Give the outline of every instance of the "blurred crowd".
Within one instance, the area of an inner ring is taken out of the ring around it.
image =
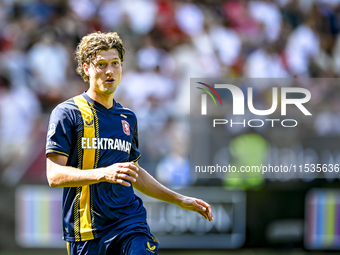
[[[340,72],[340,0],[200,0],[196,1],[178,0],[0,0],[0,166],[5,167],[31,150],[31,139],[39,123],[45,123],[51,110],[60,102],[85,91],[88,87],[75,72],[74,51],[82,36],[95,31],[116,31],[122,39],[127,50],[123,68],[123,79],[115,95],[117,101],[135,111],[139,121],[139,133],[142,155],[141,164],[161,181],[174,187],[180,187],[190,184],[193,180],[189,178],[188,143],[189,132],[188,117],[190,109],[189,98],[190,78],[228,77],[271,78],[308,77],[339,78]],[[328,125],[313,124],[318,135],[340,135],[340,111],[339,88],[333,85],[305,84],[311,92],[320,116],[319,121]],[[328,98],[333,103],[319,106],[323,98]],[[260,93],[266,93],[267,87],[254,88]]]

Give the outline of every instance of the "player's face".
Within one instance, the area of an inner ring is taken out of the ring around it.
[[[95,94],[108,95],[113,94],[121,81],[122,67],[118,52],[116,49],[111,49],[106,51],[99,51],[94,59],[89,66],[86,64],[84,64],[84,69],[85,73],[89,76],[90,90],[94,90]]]

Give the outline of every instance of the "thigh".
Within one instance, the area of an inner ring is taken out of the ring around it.
[[[156,238],[150,236],[145,234],[139,233],[135,233],[137,234],[132,234],[128,236],[126,236],[120,245],[120,255],[157,255],[158,253],[158,249],[159,243]]]

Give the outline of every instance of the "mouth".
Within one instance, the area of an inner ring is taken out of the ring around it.
[[[115,82],[115,79],[112,77],[110,77],[106,79],[105,82],[111,84]]]

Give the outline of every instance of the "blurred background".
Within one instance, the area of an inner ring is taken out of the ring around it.
[[[88,86],[75,71],[74,51],[82,36],[95,31],[117,31],[127,49],[123,69],[123,78],[114,98],[123,105],[132,109],[138,117],[141,156],[140,164],[165,185],[186,194],[204,198],[214,207],[215,221],[207,224],[194,214],[184,212],[171,205],[145,198],[149,222],[153,232],[161,242],[161,254],[294,254],[340,252],[340,180],[331,175],[322,179],[304,179],[300,178],[240,180],[232,183],[222,177],[214,179],[190,179],[189,149],[190,78],[293,78],[340,78],[340,0],[200,0],[196,1],[174,0],[0,0],[0,241],[0,254],[66,254],[65,244],[61,239],[61,189],[49,189],[45,175],[45,143],[49,114],[57,104],[86,90]],[[225,151],[219,151],[215,157],[236,158],[251,165],[255,162],[245,160],[254,152],[250,148],[261,148],[256,155],[262,160],[272,160],[273,154],[277,160],[272,162],[291,162],[294,155],[303,152],[317,163],[340,164],[340,83],[309,82],[301,85],[311,91],[314,119],[289,133],[283,133],[281,129],[274,129],[269,138],[263,133],[247,138],[247,130],[232,134],[225,145]],[[260,86],[253,89],[265,104],[269,87]],[[247,141],[246,149],[241,146],[240,138]]]

